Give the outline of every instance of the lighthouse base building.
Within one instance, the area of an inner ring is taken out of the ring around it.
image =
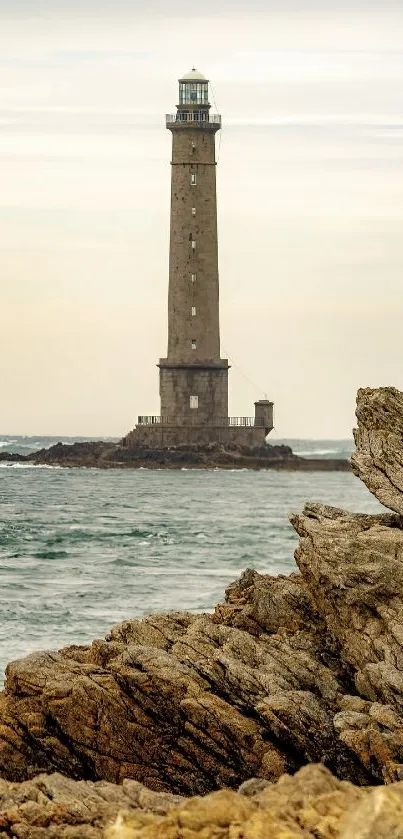
[[[220,357],[219,297],[216,183],[215,135],[221,127],[221,116],[210,112],[208,80],[194,68],[179,80],[179,103],[175,114],[166,115],[166,126],[172,133],[172,155],[168,314],[168,356],[159,360],[160,386],[160,416],[139,416],[136,427],[125,439],[126,444],[137,444],[153,448],[191,444],[221,443],[255,447],[263,445],[266,436],[273,429],[273,403],[265,399],[255,402],[254,417],[228,417],[228,360]]]
[[[273,403],[265,399],[255,403],[255,415],[250,417],[228,417],[203,425],[195,421],[191,422],[181,421],[181,417],[147,416],[139,416],[137,426],[125,439],[126,444],[132,445],[137,444],[151,448],[170,447],[188,444],[188,445],[218,443],[229,445],[253,447],[259,447],[263,445],[266,437],[273,428]]]

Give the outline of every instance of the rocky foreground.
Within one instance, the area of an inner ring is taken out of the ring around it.
[[[5,691],[0,695],[0,820],[2,835],[24,837],[100,837],[107,823],[107,838],[211,839],[311,839],[403,839],[403,393],[391,388],[358,391],[356,446],[352,469],[391,511],[372,516],[353,513],[311,502],[291,520],[301,539],[295,556],[299,571],[288,577],[273,577],[248,570],[227,589],[225,601],[212,614],[198,615],[181,612],[125,621],[92,645],[35,654],[7,666]]]
[[[204,797],[184,798],[167,794],[151,792],[135,781],[124,781],[120,787],[106,782],[72,781],[58,774],[37,776],[36,780],[15,784],[0,780],[0,836],[24,839],[140,839],[400,839],[403,835],[403,781],[387,787],[360,787],[337,779],[322,765],[307,765],[291,777],[284,774],[275,785],[261,779],[251,779],[243,784],[238,791],[220,790]]]
[[[118,468],[179,469],[183,467],[192,468],[270,469],[294,471],[350,471],[350,464],[347,460],[337,459],[304,458],[294,454],[288,445],[268,445],[252,448],[244,446],[236,446],[226,447],[222,444],[187,445],[157,449],[150,449],[144,446],[130,445],[124,440],[117,444],[105,442],[79,442],[72,444],[58,443],[49,448],[25,455],[0,451],[0,462],[31,463],[35,465],[48,465],[68,467],[87,467],[109,469]]]

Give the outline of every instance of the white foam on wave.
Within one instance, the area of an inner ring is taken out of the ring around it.
[[[313,450],[294,451],[293,454],[300,456],[320,456],[332,454],[333,455],[337,455],[341,456],[340,450],[334,449],[311,449]]]
[[[245,472],[254,471],[249,467],[237,467],[233,468],[223,467],[207,467],[205,468],[211,470],[209,471],[224,473],[234,473]]]
[[[63,467],[56,465],[43,464],[23,463],[8,461],[0,463],[0,468],[17,469],[62,469]]]

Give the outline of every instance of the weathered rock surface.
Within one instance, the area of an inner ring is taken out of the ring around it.
[[[104,782],[74,781],[59,774],[41,775],[30,781],[15,784],[0,779],[0,835],[12,839],[117,839],[234,839],[262,839],[266,837],[273,839],[403,839],[403,782],[386,787],[359,787],[337,779],[321,765],[308,765],[291,777],[284,774],[276,784],[270,784],[259,779],[251,779],[236,792],[226,789],[201,797],[186,799],[176,796],[152,792],[135,781],[125,781],[120,786]]]
[[[100,839],[103,834],[105,825],[113,821],[120,810],[135,810],[139,813],[165,814],[169,808],[179,804],[182,799],[170,795],[153,793],[135,781],[126,781],[120,786],[104,782],[73,781],[59,774],[55,773],[51,775],[40,775],[33,780],[15,784],[0,779],[0,836],[22,839]]]
[[[128,621],[112,629],[106,639],[94,641],[91,645],[35,654],[8,665],[5,691],[0,695],[0,776],[21,782],[43,771],[58,771],[77,779],[117,781],[132,777],[152,790],[189,795],[206,793],[221,787],[235,788],[251,776],[272,781],[311,762],[322,762],[339,777],[362,785],[403,780],[403,518],[396,512],[377,515],[357,515],[312,502],[291,520],[301,539],[295,558],[300,572],[276,578],[247,571],[227,590],[225,603],[218,605],[214,614],[197,615],[181,612]],[[376,404],[374,391],[360,391],[358,417],[360,429],[363,406]],[[394,481],[394,507],[399,510],[399,487]],[[393,405],[400,411],[398,394]]]
[[[390,780],[403,776],[403,519],[393,513],[376,516],[355,515],[324,506],[311,504],[306,506],[303,515],[294,517],[293,522],[300,536],[300,545],[296,552],[296,559],[303,576],[314,596],[319,613],[324,616],[327,631],[339,646],[339,659],[350,671],[353,682],[351,694],[340,699],[340,712],[332,719],[340,740],[356,753],[362,763],[379,779]]]
[[[59,770],[74,778],[120,780],[134,777],[152,789],[194,794],[225,786],[234,787],[252,775],[272,780],[311,761],[324,761],[338,776],[364,783],[403,778],[402,657],[403,615],[403,521],[394,514],[371,516],[348,514],[334,508],[310,504],[293,522],[302,538],[296,556],[301,573],[275,579],[248,571],[227,591],[227,601],[213,615],[169,614],[124,623],[90,646],[33,655],[8,665],[6,688],[0,699],[0,771],[3,776],[18,781],[44,771]]]
[[[192,798],[171,809],[163,816],[150,815],[140,811],[120,813],[116,821],[105,832],[105,839],[242,839],[324,839],[403,839],[403,782],[386,788],[358,788],[348,782],[336,780],[324,767],[311,765],[300,770],[294,777],[284,776],[275,784],[247,798],[229,790],[222,790],[201,798]]]
[[[353,471],[366,485],[382,504],[403,516],[403,393],[392,387],[375,389],[362,389],[358,391],[356,412],[358,427],[354,432],[356,450],[351,459]]]
[[[215,615],[176,614],[153,616],[140,621],[128,621],[113,629],[104,641],[97,641],[87,648],[68,648],[57,653],[36,654],[8,665],[6,689],[0,700],[0,771],[3,776],[18,781],[42,771],[59,770],[75,778],[102,779],[117,782],[129,776],[154,789],[186,794],[203,793],[222,786],[235,787],[252,775],[274,780],[285,771],[294,771],[308,761],[323,761],[340,776],[367,783],[372,779],[383,780],[383,768],[362,759],[361,751],[335,728],[335,719],[345,708],[343,697],[356,692],[353,665],[340,654],[340,640],[327,629],[326,615],[321,614],[315,578],[311,590],[302,575],[274,579],[248,572],[228,590],[228,602],[217,608]],[[390,747],[390,759],[400,764],[400,751]]]

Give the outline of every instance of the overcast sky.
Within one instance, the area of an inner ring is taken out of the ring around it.
[[[177,103],[177,78],[194,64],[211,79],[217,110],[222,114],[223,130],[217,137],[222,356],[230,356],[230,414],[252,415],[254,400],[266,396],[274,400],[277,437],[348,437],[354,424],[355,390],[360,386],[395,385],[403,390],[403,178],[403,3],[372,1],[230,0],[194,4],[180,0],[99,0],[0,0],[0,381],[1,385],[0,433],[96,435],[121,435],[133,427],[137,414],[159,413],[157,360],[166,353],[170,164],[171,134],[164,129],[164,117]]]

